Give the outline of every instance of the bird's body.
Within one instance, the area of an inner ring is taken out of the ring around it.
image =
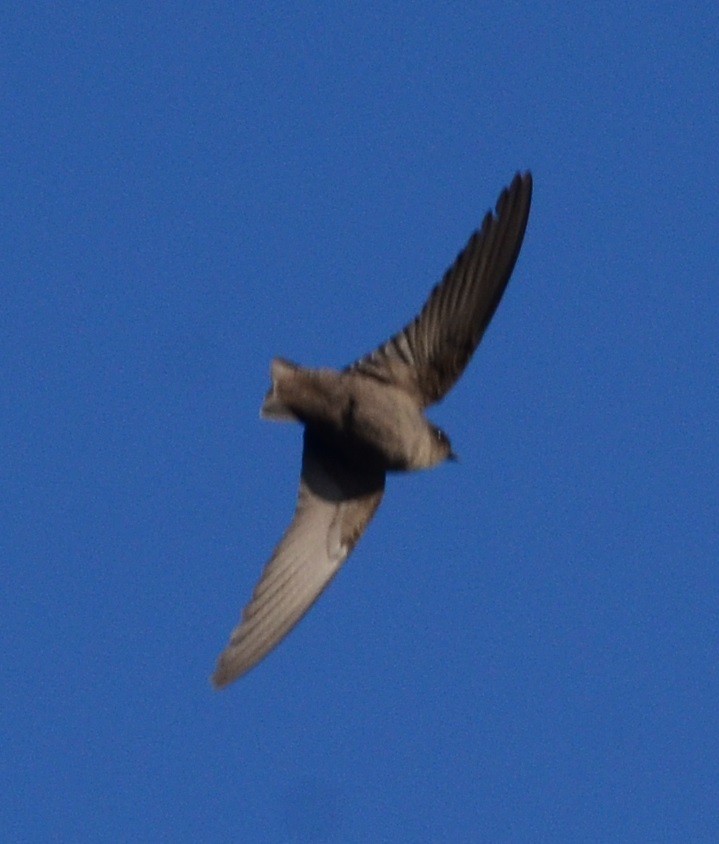
[[[344,562],[374,514],[383,496],[386,472],[425,469],[454,457],[447,435],[424,416],[425,408],[442,399],[461,375],[498,306],[519,253],[529,213],[532,185],[530,174],[517,175],[462,252],[433,291],[417,318],[377,349],[343,370],[307,369],[277,357],[271,365],[271,387],[261,408],[264,418],[299,421],[305,428],[299,497],[294,519],[274,552],[219,662],[212,681],[221,688],[248,671],[280,642],[316,600]]]
[[[368,462],[386,471],[403,471],[429,468],[447,457],[446,440],[438,439],[437,428],[428,421],[417,404],[405,390],[360,373],[327,369],[307,369],[277,358],[272,365],[272,387],[262,408],[263,417],[271,419],[295,419],[312,429],[320,440],[362,463]]]

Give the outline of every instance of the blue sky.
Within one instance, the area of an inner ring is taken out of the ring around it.
[[[25,3],[3,8],[0,242],[0,527],[1,589],[0,830],[4,841],[153,841],[342,842],[715,841],[719,836],[719,376],[719,93],[719,12],[716,3],[502,3],[143,4]],[[516,169],[532,169],[535,190],[527,237],[507,293],[465,377],[431,417],[448,431],[462,462],[390,481],[383,506],[347,565],[307,618],[265,662],[226,692],[214,694],[207,678],[295,504],[301,430],[258,420],[274,354],[312,365],[345,365],[410,320]]]

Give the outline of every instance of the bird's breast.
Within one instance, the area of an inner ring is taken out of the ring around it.
[[[428,465],[427,446],[429,435],[428,425],[419,408],[406,393],[398,388],[368,379],[354,377],[357,383],[353,386],[344,424],[347,435],[378,456],[385,469],[393,472],[423,468]]]

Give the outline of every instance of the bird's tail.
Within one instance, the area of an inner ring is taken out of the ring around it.
[[[296,364],[281,358],[276,358],[272,361],[271,370],[271,386],[266,395],[260,411],[260,417],[275,421],[299,421],[297,416],[290,410],[280,397],[280,383],[284,377],[290,377],[299,368]]]

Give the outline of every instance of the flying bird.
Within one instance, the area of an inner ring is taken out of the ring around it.
[[[294,517],[266,567],[219,661],[212,679],[216,688],[225,687],[255,666],[291,631],[327,586],[355,546],[381,502],[387,472],[426,469],[455,458],[447,435],[425,417],[424,410],[444,397],[461,375],[478,345],[502,297],[519,253],[528,219],[532,189],[531,173],[517,174],[453,264],[433,290],[418,316],[390,340],[342,370],[305,368],[278,357],[271,364],[271,384],[260,413],[267,419],[299,421],[304,427],[302,463],[298,500]]]

